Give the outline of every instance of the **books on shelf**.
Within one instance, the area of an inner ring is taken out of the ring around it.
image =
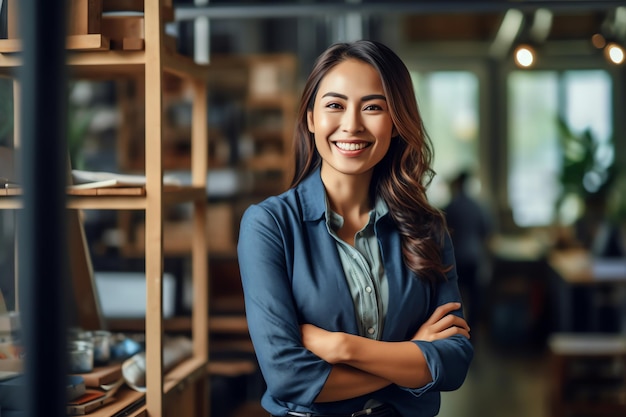
[[[82,395],[68,401],[66,408],[67,414],[70,415],[82,415],[87,414],[112,402],[115,400],[115,395],[120,387],[124,384],[124,380],[121,376],[111,383],[103,383],[99,385],[99,388],[90,388],[88,384]],[[110,372],[106,378],[111,378],[118,375]],[[90,380],[89,384],[93,384],[94,382]],[[117,369],[120,369],[118,365]]]
[[[82,415],[87,414],[115,400],[114,397],[102,391],[92,389],[88,389],[83,395],[68,402],[67,407],[66,405],[68,415]]]
[[[114,364],[98,367],[94,367],[92,371],[87,373],[75,374],[83,378],[84,382],[87,387],[99,387],[114,383],[122,378],[122,370],[121,363]]]
[[[115,187],[141,187],[146,185],[146,175],[121,174],[117,173],[100,171],[89,171],[72,169],[72,184],[68,187],[73,190],[78,190]],[[176,177],[164,175],[163,180],[164,185],[182,185]]]

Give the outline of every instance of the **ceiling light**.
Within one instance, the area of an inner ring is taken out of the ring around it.
[[[625,55],[624,48],[618,44],[614,42],[609,42],[604,49],[605,57],[611,62],[618,65],[624,63]]]
[[[594,47],[598,49],[601,49],[605,47],[607,42],[606,41],[605,37],[600,33],[596,33],[591,37],[591,41]]]
[[[534,48],[527,44],[520,44],[515,48],[514,53],[514,60],[516,65],[521,68],[526,68],[531,67],[534,63],[536,54]]]

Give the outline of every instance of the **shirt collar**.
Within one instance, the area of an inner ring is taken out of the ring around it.
[[[320,219],[327,214],[327,203],[326,192],[321,177],[321,171],[319,167],[306,178],[302,182],[298,187],[298,192],[302,206],[304,221],[315,221]],[[377,220],[388,214],[389,209],[385,201],[379,195],[376,198],[374,209],[375,214],[374,219]],[[326,218],[331,219],[328,215]]]
[[[319,167],[302,181],[297,188],[298,193],[301,203],[304,221],[314,221],[318,220],[324,216],[326,210],[325,195],[325,189],[321,179],[321,171]]]

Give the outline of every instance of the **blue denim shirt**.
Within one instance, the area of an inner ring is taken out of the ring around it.
[[[300,324],[309,323],[328,330],[359,334],[352,300],[334,239],[328,233],[325,218],[325,193],[318,169],[295,188],[248,208],[241,221],[238,248],[238,255],[250,335],[267,388],[261,403],[270,414],[284,415],[288,410],[324,414],[348,414],[360,409],[370,399],[391,404],[404,416],[434,416],[439,412],[440,391],[455,390],[463,383],[473,356],[473,348],[468,339],[458,336],[432,342],[414,341],[424,354],[433,378],[432,382],[418,389],[413,389],[392,385],[370,394],[347,400],[325,403],[314,403],[333,366],[302,347]],[[376,221],[375,229],[388,279],[390,301],[382,337],[386,341],[405,341],[411,338],[439,305],[460,299],[455,269],[433,289],[404,266],[401,250],[401,239],[391,218],[387,214]],[[448,236],[441,253],[445,264],[454,264],[453,248]]]

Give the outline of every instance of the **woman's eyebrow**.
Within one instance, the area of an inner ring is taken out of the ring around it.
[[[386,97],[384,95],[378,94],[371,94],[373,95],[368,95],[361,98],[361,101],[365,101],[376,100],[381,100],[386,101]]]
[[[376,100],[378,99],[386,101],[386,97],[384,95],[378,94],[370,94],[372,95],[367,95],[361,98],[362,103],[363,102],[372,100]],[[339,93],[331,92],[327,92],[329,93],[325,93],[322,97],[333,97],[340,98],[346,100],[349,98],[347,96]]]
[[[346,100],[349,98],[345,95],[333,92],[327,92],[329,93],[325,93],[322,97],[333,97],[340,98]]]

